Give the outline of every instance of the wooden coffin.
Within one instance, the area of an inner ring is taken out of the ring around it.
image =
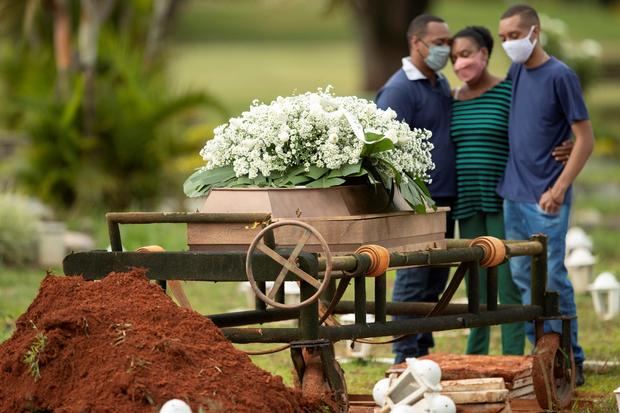
[[[312,188],[292,188],[274,189],[270,188],[214,189],[204,200],[199,212],[210,213],[270,213],[274,222],[285,219],[301,220],[311,225],[325,238],[332,252],[352,252],[364,244],[379,244],[393,251],[408,251],[431,248],[445,248],[446,214],[449,208],[439,208],[426,214],[415,214],[398,193],[392,203],[382,188],[362,185],[316,189]],[[254,237],[262,229],[261,225],[205,223],[189,223],[188,228],[188,244],[191,250],[228,251],[246,250]],[[281,227],[275,232],[276,244],[280,247],[294,247],[303,230],[296,227]],[[311,238],[305,250],[320,251],[320,245],[317,239]]]

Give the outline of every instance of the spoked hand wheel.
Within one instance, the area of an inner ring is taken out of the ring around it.
[[[263,229],[253,240],[248,250],[246,258],[246,274],[249,282],[257,297],[271,306],[288,309],[296,309],[311,304],[317,300],[329,284],[331,277],[332,260],[331,253],[326,241],[316,229],[303,221],[283,220],[270,225]],[[282,256],[264,243],[263,240],[266,234],[282,226],[295,226],[304,229],[303,233],[288,258]],[[311,237],[317,238],[321,245],[323,258],[325,258],[326,264],[322,280],[318,279],[299,268],[296,263],[297,258]],[[253,270],[253,258],[256,250],[261,251],[283,267],[277,276],[271,288],[265,294],[257,286]],[[297,304],[289,304],[281,303],[275,300],[278,289],[283,288],[285,279],[289,272],[295,274],[298,278],[314,287],[316,291],[312,296]]]
[[[569,407],[572,402],[575,384],[575,365],[573,357],[572,349],[568,355],[561,347],[560,335],[556,333],[547,333],[538,340],[535,347],[532,373],[534,389],[538,403],[542,409],[552,411],[561,410]]]

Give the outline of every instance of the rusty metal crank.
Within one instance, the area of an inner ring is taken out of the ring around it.
[[[327,242],[317,230],[305,222],[290,220],[283,220],[272,224],[263,229],[253,240],[248,250],[246,258],[246,274],[249,282],[256,295],[259,299],[272,306],[287,309],[297,309],[317,301],[330,282],[332,265],[332,256]],[[262,252],[281,265],[282,269],[276,278],[272,287],[265,294],[258,288],[253,271],[252,259],[256,250]],[[266,235],[276,229],[285,226],[296,226],[304,229],[303,233],[288,258],[282,256],[263,242]],[[326,262],[323,276],[320,280],[309,274],[297,266],[296,259],[312,236],[319,240],[322,250],[322,255]],[[295,274],[299,279],[315,288],[316,292],[309,298],[297,304],[287,304],[274,300],[279,289],[283,288],[285,279],[289,272]]]

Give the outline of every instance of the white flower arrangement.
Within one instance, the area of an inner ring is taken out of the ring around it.
[[[389,193],[397,187],[405,200],[417,211],[422,212],[433,203],[424,182],[429,180],[428,171],[434,168],[430,153],[433,147],[429,140],[431,131],[419,129],[411,130],[407,124],[397,120],[394,110],[380,110],[373,102],[353,96],[336,96],[328,89],[287,97],[279,97],[268,105],[254,101],[249,110],[214,129],[214,138],[208,141],[200,153],[207,164],[189,177],[184,185],[185,193],[191,197],[206,195],[214,187],[294,187],[299,186],[315,188],[336,186],[352,181],[382,184]]]

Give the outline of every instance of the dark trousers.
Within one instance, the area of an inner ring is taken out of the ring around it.
[[[476,212],[473,216],[459,220],[460,238],[471,239],[481,236],[489,235],[501,239],[506,239],[504,228],[503,210],[495,213]],[[520,355],[524,354],[525,336],[524,323],[501,324],[502,355]],[[498,287],[499,303],[504,304],[522,304],[520,291],[513,281],[510,272],[509,263],[498,266]],[[466,354],[489,354],[490,327],[471,328],[466,349]],[[479,282],[480,304],[487,304],[487,270],[479,267]],[[469,286],[468,276],[465,278],[468,288]]]
[[[393,301],[412,302],[437,302],[446,285],[449,275],[449,268],[441,268],[422,267],[397,270],[396,278],[393,293]],[[398,341],[393,344],[393,351],[395,355],[395,363],[404,362],[406,358],[423,356],[429,353],[428,349],[434,346],[434,341],[431,333],[421,333],[408,336]],[[454,222],[449,212],[446,218],[446,238],[454,238]],[[453,207],[454,198],[434,198],[436,205]],[[412,318],[416,316],[393,316],[393,320]]]

